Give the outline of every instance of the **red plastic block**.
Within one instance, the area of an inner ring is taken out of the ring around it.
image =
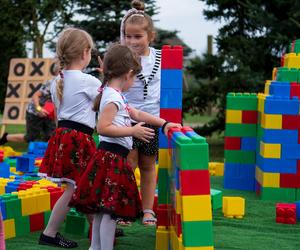
[[[175,132],[181,132],[181,129],[180,128],[172,127],[174,128],[170,128],[168,131],[168,137],[169,139],[172,138],[172,134]]]
[[[161,68],[164,69],[182,69],[183,67],[183,50],[182,46],[176,45],[172,47],[169,45],[165,45],[162,47],[162,51]]]
[[[240,150],[241,148],[241,138],[239,137],[225,137],[224,144],[224,149],[227,150]]]
[[[295,96],[297,96],[300,100],[300,85],[294,82],[290,84],[290,96],[291,98]]]
[[[165,120],[177,123],[182,123],[182,110],[180,109],[163,108],[162,108],[160,110],[160,117]]]
[[[43,109],[45,109],[48,113],[48,118],[52,120],[54,120],[55,116],[54,118],[54,111],[55,107],[53,103],[51,102],[46,102],[43,107]]]
[[[292,224],[296,224],[296,204],[281,203],[277,203],[276,206],[276,221],[277,223]]]
[[[300,175],[296,174],[280,174],[280,187],[285,188],[300,188]]]
[[[210,194],[210,182],[209,171],[207,170],[181,170],[180,173],[180,181],[181,195],[199,195]]]
[[[290,130],[298,129],[300,126],[300,119],[299,115],[282,115],[282,129],[292,129]]]
[[[34,232],[39,231],[44,229],[44,213],[39,213],[37,214],[29,215],[30,225],[30,232]]]
[[[185,134],[187,132],[193,132],[194,130],[189,126],[183,126],[181,129],[181,131]]]
[[[158,205],[157,211],[156,216],[157,214],[157,226],[167,226],[165,227],[169,226],[169,223],[168,214],[170,211],[170,205],[166,204],[162,204]]]
[[[242,123],[247,124],[256,124],[258,120],[258,113],[255,109],[254,111],[250,110],[246,110],[242,111]]]
[[[55,204],[62,194],[63,194],[64,190],[62,188],[56,187],[46,187],[46,188],[50,194],[50,204],[51,210],[52,210]]]

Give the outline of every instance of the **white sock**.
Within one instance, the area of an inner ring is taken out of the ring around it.
[[[89,250],[101,250],[100,237],[100,225],[102,218],[102,214],[95,214],[93,219],[92,230],[92,235],[91,246]]]
[[[69,212],[70,208],[68,205],[72,197],[74,191],[74,187],[72,184],[68,183],[66,188],[64,192],[60,198],[57,201],[54,206],[48,223],[43,233],[48,236],[53,237],[55,237],[58,230],[61,225],[65,219],[68,212]]]
[[[113,250],[114,244],[115,233],[116,227],[116,221],[112,219],[110,215],[108,214],[103,214],[102,219],[100,225],[100,235],[101,249],[104,250]]]

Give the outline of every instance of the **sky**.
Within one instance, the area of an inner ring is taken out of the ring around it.
[[[157,5],[159,8],[159,14],[152,17],[156,20],[155,25],[156,27],[172,31],[173,30],[178,30],[178,36],[190,47],[194,50],[193,55],[200,55],[206,52],[207,48],[207,35],[213,35],[214,37],[217,35],[220,25],[219,23],[205,20],[203,14],[203,10],[205,5],[202,1],[198,0],[156,0]],[[45,49],[44,53],[44,57],[52,57],[55,55],[47,49]],[[215,46],[213,51],[216,52]]]

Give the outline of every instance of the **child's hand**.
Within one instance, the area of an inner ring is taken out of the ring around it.
[[[165,127],[163,132],[166,136],[167,134],[169,130],[169,129],[174,127],[175,128],[182,128],[182,125],[178,123],[175,123],[169,122]]]
[[[149,140],[153,138],[155,134],[153,129],[141,126],[145,124],[144,122],[141,122],[137,124],[133,127],[133,136],[143,141],[148,142],[149,142]]]

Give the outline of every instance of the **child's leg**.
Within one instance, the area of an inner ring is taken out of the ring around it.
[[[58,230],[61,225],[66,217],[67,213],[69,212],[70,208],[68,205],[74,192],[74,185],[69,183],[68,182],[65,190],[63,194],[58,200],[55,205],[53,209],[48,223],[43,233],[44,235],[52,237],[55,237]]]
[[[140,184],[141,186],[141,190],[142,202],[143,210],[149,209],[152,210],[153,208],[155,192],[156,184],[156,171],[155,167],[156,163],[156,157],[155,155],[149,156],[143,154],[139,154],[139,167],[141,175],[141,180]],[[149,225],[155,224],[155,221],[147,220],[153,218],[153,214],[151,213],[146,212],[145,214],[144,212],[144,220],[146,219],[145,225],[146,224],[151,224]]]
[[[100,226],[102,218],[102,214],[95,214],[94,217],[92,227],[92,237],[90,250],[99,250],[101,249],[100,240]]]
[[[5,250],[5,236],[4,229],[3,220],[1,210],[0,208],[0,248],[1,250]]]
[[[104,214],[103,213],[102,218],[100,225],[100,234],[101,250],[113,250],[114,245],[114,241],[116,226],[116,221],[112,219],[110,215],[108,214]]]

